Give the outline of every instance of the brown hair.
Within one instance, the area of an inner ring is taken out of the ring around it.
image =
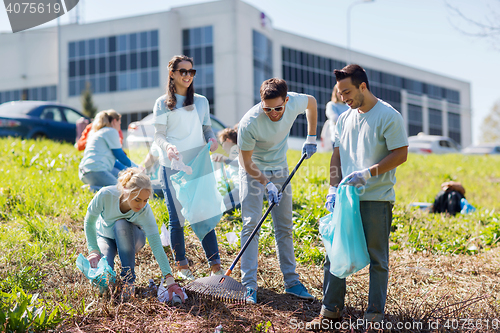
[[[176,55],[169,61],[168,66],[169,72],[167,88],[167,98],[165,104],[169,110],[173,110],[176,106],[177,102],[175,94],[176,92],[175,85],[173,77],[171,77],[170,73],[177,69],[178,64],[183,61],[188,61],[193,65],[194,63],[193,58],[188,57],[184,55]],[[194,80],[187,90],[187,94],[183,106],[193,105],[194,101]]]
[[[346,78],[350,77],[353,85],[358,89],[361,83],[365,82],[368,90],[370,90],[369,87],[368,79],[367,75],[365,71],[361,66],[354,64],[350,64],[339,70],[333,70],[336,77],[337,82]]]
[[[223,142],[227,139],[230,139],[233,143],[237,144],[237,131],[233,128],[226,128],[222,130],[218,133],[219,142],[220,140],[221,144]]]
[[[276,98],[281,97],[285,100],[287,96],[288,89],[286,81],[282,79],[276,78],[272,78],[265,81],[261,84],[260,91],[260,96],[262,100],[272,99]]]
[[[128,200],[131,195],[135,194],[135,197],[133,199],[138,196],[141,190],[146,190],[150,191],[150,196],[152,195],[153,191],[150,178],[143,172],[138,168],[134,167],[132,168],[128,168],[120,172],[118,179],[118,183],[117,187],[125,201]]]

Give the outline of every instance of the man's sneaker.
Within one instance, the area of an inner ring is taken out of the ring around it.
[[[290,294],[298,297],[304,299],[310,300],[314,300],[314,296],[308,293],[307,289],[305,287],[302,283],[300,283],[290,288],[286,288],[285,291],[288,294]]]
[[[192,281],[196,279],[195,277],[189,268],[185,268],[187,269],[182,269],[176,273],[178,278],[183,280]]]
[[[319,316],[315,318],[311,321],[306,323],[305,327],[307,332],[308,331],[330,330],[332,330],[336,329],[335,324],[341,322],[341,318],[332,318],[324,317],[323,315],[319,315]]]
[[[252,304],[256,304],[257,302],[257,292],[255,289],[248,287],[247,286],[247,291],[245,301],[246,299],[246,303]]]
[[[124,302],[128,301],[131,297],[135,296],[135,287],[133,284],[125,283],[123,285],[120,297],[122,302]]]
[[[222,268],[220,269],[219,270],[215,272],[211,271],[211,274],[209,275],[214,276],[221,276],[225,274],[225,272]]]

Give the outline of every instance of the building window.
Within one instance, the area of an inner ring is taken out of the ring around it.
[[[79,96],[86,86],[89,82],[93,94],[159,87],[158,73],[159,63],[158,51],[159,47],[158,30],[154,30],[95,39],[68,42],[69,57],[68,62],[69,96]],[[135,50],[142,49],[139,53]]]
[[[460,114],[454,113],[448,113],[448,136],[459,144],[461,144],[461,123]]]
[[[444,91],[444,97],[448,102],[456,104],[460,104],[460,92],[455,90],[449,89],[443,89]]]
[[[343,68],[345,63],[337,60],[316,55],[285,47],[282,50],[283,77],[287,82],[289,91],[313,95],[317,99],[318,107],[318,128],[321,129],[326,120],[325,109],[326,103],[330,100],[333,87],[336,81],[332,70]],[[296,120],[290,132],[290,136],[301,137],[307,136],[307,121],[305,115],[300,115]]]
[[[210,113],[214,114],[215,107],[214,92],[214,66],[213,61],[214,57],[213,52],[213,30],[212,26],[207,26],[188,29],[184,29],[182,32],[182,38],[183,54],[192,57],[194,61],[194,68],[198,71],[194,79],[195,91],[200,94],[206,97],[209,101]],[[152,65],[156,65],[158,55],[153,54],[151,58]],[[158,80],[158,77],[153,75],[152,80]]]
[[[272,52],[272,41],[264,35],[254,30],[253,31],[253,59],[254,67],[253,71],[254,87],[254,102],[259,104],[260,98],[260,87],[263,81],[273,77]]]
[[[417,135],[418,133],[423,132],[423,116],[422,107],[418,105],[408,104],[408,110],[409,116],[408,120],[409,128],[409,136]]]
[[[443,121],[442,116],[442,111],[437,109],[429,108],[429,134],[432,135],[442,135],[443,131],[442,130]]]
[[[0,91],[0,104],[6,102],[22,100],[29,100],[52,101],[57,101],[57,86],[54,85],[52,86],[35,87],[31,88],[19,89],[4,91]]]

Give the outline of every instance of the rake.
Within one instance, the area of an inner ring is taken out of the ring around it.
[[[236,257],[230,267],[223,276],[211,276],[197,279],[186,286],[185,289],[196,294],[201,297],[231,303],[246,303],[246,287],[231,277],[230,276],[233,270],[244,252],[274,206],[276,205],[273,202],[268,208]],[[280,193],[282,193],[298,169],[305,158],[307,154],[303,154],[301,158],[282,186]]]

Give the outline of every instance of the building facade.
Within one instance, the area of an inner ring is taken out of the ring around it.
[[[289,83],[289,90],[313,95],[318,100],[318,132],[325,121],[325,105],[330,99],[335,80],[332,70],[344,67],[348,56],[346,49],[272,28],[271,18],[258,9],[239,0],[220,0],[212,2],[173,8],[165,12],[87,24],[74,24],[14,33],[0,33],[0,102],[23,99],[38,100],[56,100],[81,110],[81,92],[88,87],[92,90],[94,101],[100,110],[113,108],[123,115],[122,123],[125,129],[130,122],[141,119],[152,111],[155,100],[165,92],[168,60],[175,54],[185,54],[193,57],[197,71],[195,79],[195,91],[209,98],[211,112],[229,126],[236,124],[249,108],[259,101],[259,87],[263,80],[273,77],[281,77]],[[470,83],[365,54],[351,51],[350,59],[367,69],[371,89],[376,96],[390,103],[403,115],[408,135],[421,133],[450,136],[464,147],[472,143]],[[306,137],[306,119],[301,115],[291,129],[291,137]]]

